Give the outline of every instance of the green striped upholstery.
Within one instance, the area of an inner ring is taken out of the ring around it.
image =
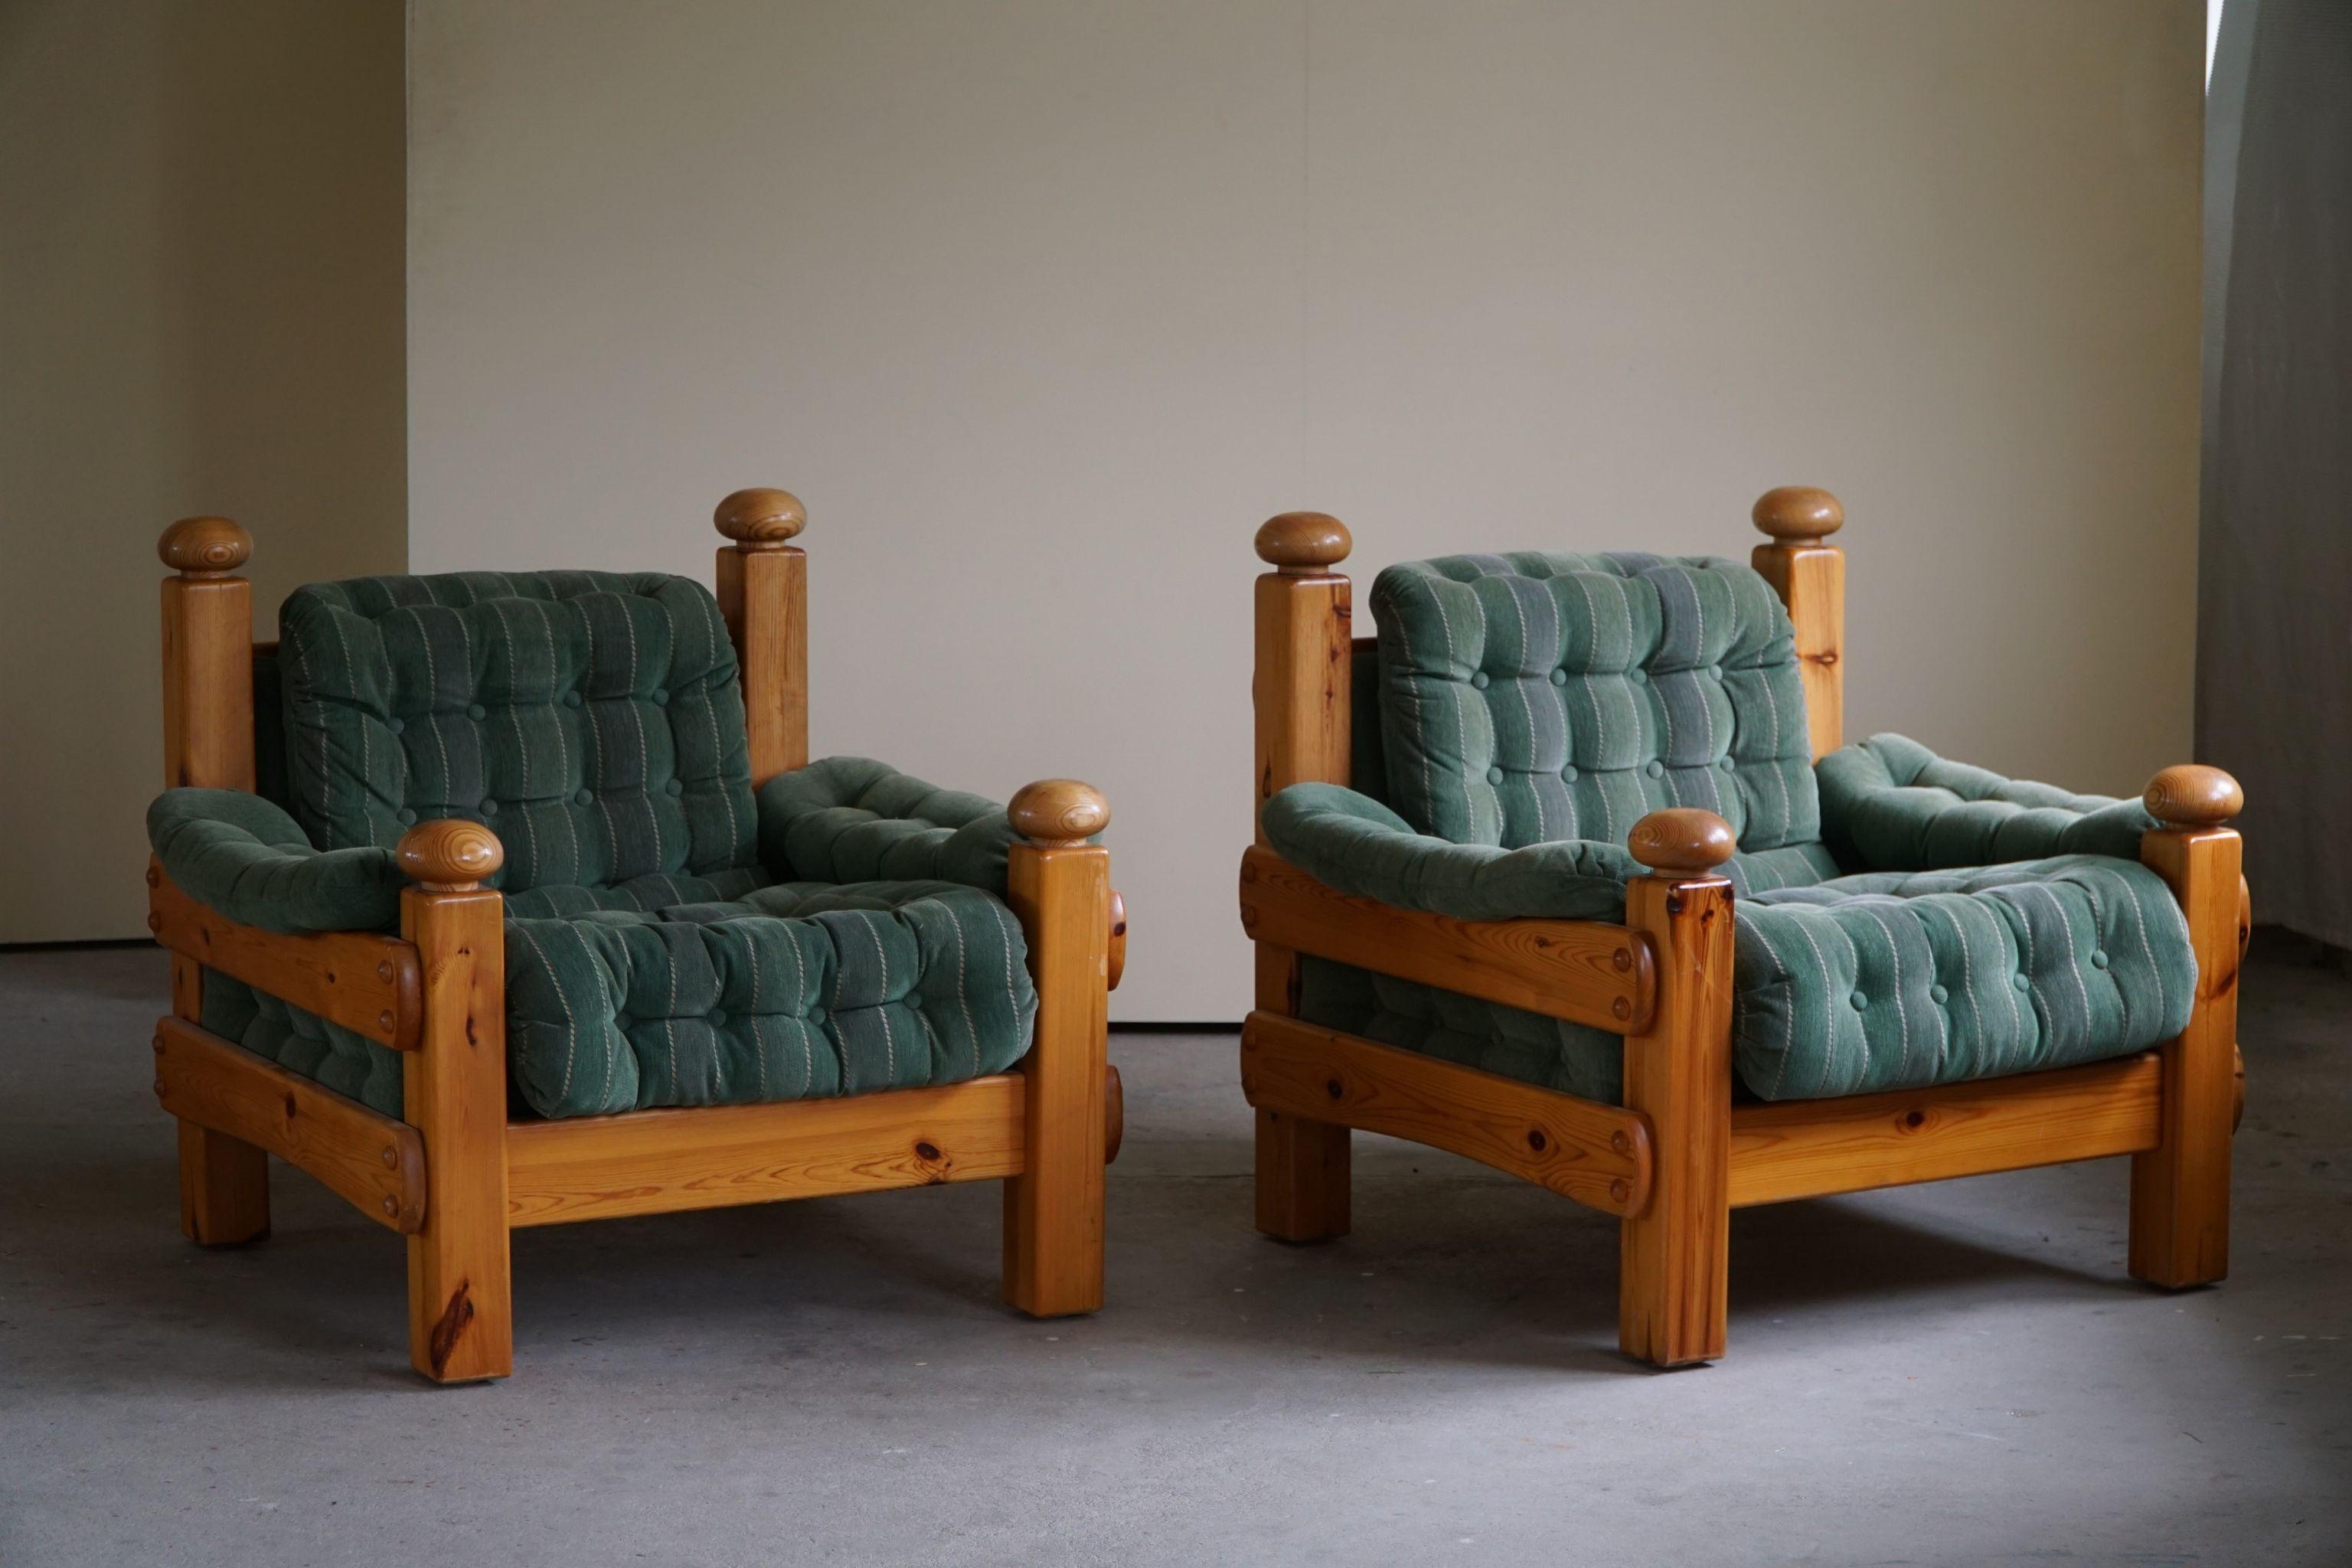
[[[2111,1058],[2161,1042],[2185,1025],[2196,975],[2185,922],[2163,881],[2133,858],[2147,816],[2134,804],[2077,795],[1947,762],[1901,736],[1879,736],[1823,759],[1815,776],[1786,613],[1761,576],[1728,562],[1520,554],[1453,557],[1389,568],[1376,581],[1378,703],[1359,702],[1355,765],[1365,790],[1302,784],[1276,795],[1260,819],[1273,848],[1341,891],[1464,919],[1622,919],[1624,879],[1641,873],[1622,840],[1640,815],[1673,804],[1714,809],[1735,826],[1739,848],[1724,868],[1738,896],[1733,1045],[1741,1090],[1764,1099],[1795,1099],[1931,1085]],[[1615,1035],[1311,958],[1302,963],[1301,1015],[1314,1022],[1567,1092],[1613,1102],[1622,1093],[1622,1041]]]
[[[1388,804],[1418,829],[1462,844],[1518,846],[1572,837],[1620,843],[1638,817],[1660,806],[1697,805],[1723,816],[1746,849],[1766,849],[1819,839],[1819,813],[1791,631],[1779,597],[1757,573],[1717,559],[1524,553],[1448,557],[1392,566],[1378,574],[1370,598],[1379,626],[1380,698]]]

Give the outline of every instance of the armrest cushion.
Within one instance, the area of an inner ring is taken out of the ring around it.
[[[1348,788],[1326,784],[1303,784],[1285,788],[1265,804],[1261,819],[1269,844],[1276,852],[1337,890],[1397,906],[1474,921],[1537,918],[1622,920],[1626,880],[1643,872],[1622,846],[1588,840],[1548,842],[1515,849],[1462,845],[1416,833],[1390,808]]]
[[[175,788],[160,795],[146,814],[150,841],[168,878],[184,892],[228,919],[277,934],[337,931],[391,931],[398,926],[400,892],[406,881],[389,848],[362,847],[320,852],[284,810],[257,795],[236,790]]]
[[[1841,748],[1816,763],[1825,841],[1848,867],[1882,870],[1922,870],[1992,865],[2077,853],[2137,859],[2140,835],[2157,825],[2138,801],[2074,794],[2048,784],[2009,779],[1989,771],[1946,760],[1914,741],[1891,732]]]
[[[968,885],[1002,897],[1005,891],[1007,848],[1018,837],[1003,805],[970,793],[942,790],[869,758],[831,757],[771,779],[757,794],[760,860],[779,879],[831,882],[935,880]]]

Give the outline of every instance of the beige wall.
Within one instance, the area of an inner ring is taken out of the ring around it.
[[[143,809],[161,784],[155,537],[173,517],[209,510],[238,517],[257,535],[256,598],[268,626],[285,590],[303,580],[402,565],[405,511],[402,384],[403,12],[398,0],[13,0],[0,7],[0,942],[143,935]]]
[[[1774,482],[1828,484],[1850,508],[1852,731],[1898,727],[1986,765],[2121,792],[2188,750],[2196,487],[2200,17],[2193,0],[1632,4],[794,5],[716,0],[688,7],[414,0],[411,34],[410,301],[412,554],[420,569],[561,564],[709,571],[709,504],[739,484],[785,484],[812,509],[814,742],[1001,795],[1032,775],[1069,771],[1105,786],[1135,939],[1119,1017],[1234,1018],[1249,994],[1230,884],[1248,827],[1249,534],[1270,511],[1321,507],[1354,526],[1362,576],[1394,558],[1474,547],[1747,551],[1747,502]]]

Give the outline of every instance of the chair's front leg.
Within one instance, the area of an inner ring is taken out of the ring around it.
[[[1630,839],[1634,854],[1654,872],[1628,883],[1627,925],[1647,935],[1654,946],[1657,998],[1650,1029],[1625,1039],[1624,1104],[1650,1120],[1654,1162],[1651,1195],[1643,1211],[1621,1222],[1620,1346],[1627,1354],[1666,1367],[1721,1357],[1726,1346],[1731,1065],[1730,1026],[1734,950],[1732,886],[1709,871],[1729,855],[1733,839],[1727,826],[1704,811],[1669,810],[1645,816]]]
[[[1022,1064],[1025,1103],[1025,1168],[1004,1185],[1003,1289],[1007,1303],[1032,1316],[1051,1317],[1098,1310],[1104,1300],[1105,1100],[1110,902],[1108,851],[1084,841],[1108,824],[1108,810],[1098,793],[1075,781],[1055,780],[1026,785],[1011,802],[1011,820],[1030,840],[1009,848],[1007,900],[1024,927],[1038,1002],[1032,1049]]]
[[[184,1233],[200,1246],[217,1247],[247,1243],[267,1237],[270,1226],[267,1154],[263,1150],[222,1132],[180,1120],[177,1133],[181,1212]],[[172,999],[175,1017],[201,1026],[204,972],[195,960],[174,954],[172,959]]]
[[[398,853],[403,867],[419,884],[402,892],[402,934],[417,947],[423,983],[423,1024],[418,1048],[404,1061],[404,1119],[418,1130],[425,1146],[428,1186],[424,1225],[407,1240],[411,1364],[423,1375],[444,1384],[504,1376],[512,1371],[512,1336],[506,1147],[507,1068],[502,898],[478,884],[502,863],[502,850],[488,828],[452,819],[422,824],[403,837]]]
[[[2188,1028],[2162,1047],[2163,1079],[2158,1146],[2132,1158],[2128,1268],[2133,1277],[2170,1289],[2216,1282],[2228,1271],[2231,1144],[2238,1089],[2235,1068],[2242,844],[2238,833],[2221,826],[2242,805],[2242,791],[2219,768],[2183,766],[2165,770],[2151,782],[2144,799],[2163,826],[2143,835],[2142,860],[2169,883],[2188,921],[2198,973]]]

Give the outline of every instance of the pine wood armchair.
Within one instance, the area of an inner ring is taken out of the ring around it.
[[[1256,950],[1256,1003],[1241,1037],[1241,1083],[1256,1113],[1256,1226],[1276,1239],[1312,1243],[1349,1230],[1349,1129],[1373,1131],[1465,1154],[1615,1216],[1621,1223],[1620,1346],[1660,1367],[1708,1361],[1725,1352],[1729,1213],[1747,1205],[2111,1155],[2131,1155],[2129,1272],[2165,1288],[2219,1281],[2227,1271],[2231,1140],[2242,1092],[2234,1037],[2238,963],[2248,926],[2232,779],[2208,766],[2166,768],[2137,803],[2081,796],[1948,763],[1898,736],[1842,748],[1843,510],[1826,491],[1791,487],[1758,501],[1753,565],[1646,557],[1465,556],[1390,568],[1373,589],[1381,635],[1354,636],[1346,528],[1325,514],[1285,513],[1257,531],[1255,702],[1258,838],[1240,866],[1240,918]]]
[[[247,531],[221,518],[182,521],[162,537],[166,792],[151,814],[150,928],[172,955],[172,1010],[154,1035],[159,1100],[178,1122],[183,1229],[202,1246],[248,1243],[268,1232],[268,1154],[299,1167],[407,1242],[411,1363],[440,1384],[503,1376],[512,1369],[509,1235],[520,1226],[962,1181],[1003,1182],[1003,1299],[1036,1317],[1092,1311],[1103,1302],[1103,1170],[1120,1141],[1119,1081],[1105,1061],[1107,996],[1124,962],[1124,907],[1109,884],[1102,795],[1071,779],[1029,784],[1004,808],[919,784],[875,763],[807,760],[804,511],[785,491],[744,490],[719,506],[718,595],[687,579],[590,574],[467,574],[310,585],[288,599],[280,645],[253,640]]]

